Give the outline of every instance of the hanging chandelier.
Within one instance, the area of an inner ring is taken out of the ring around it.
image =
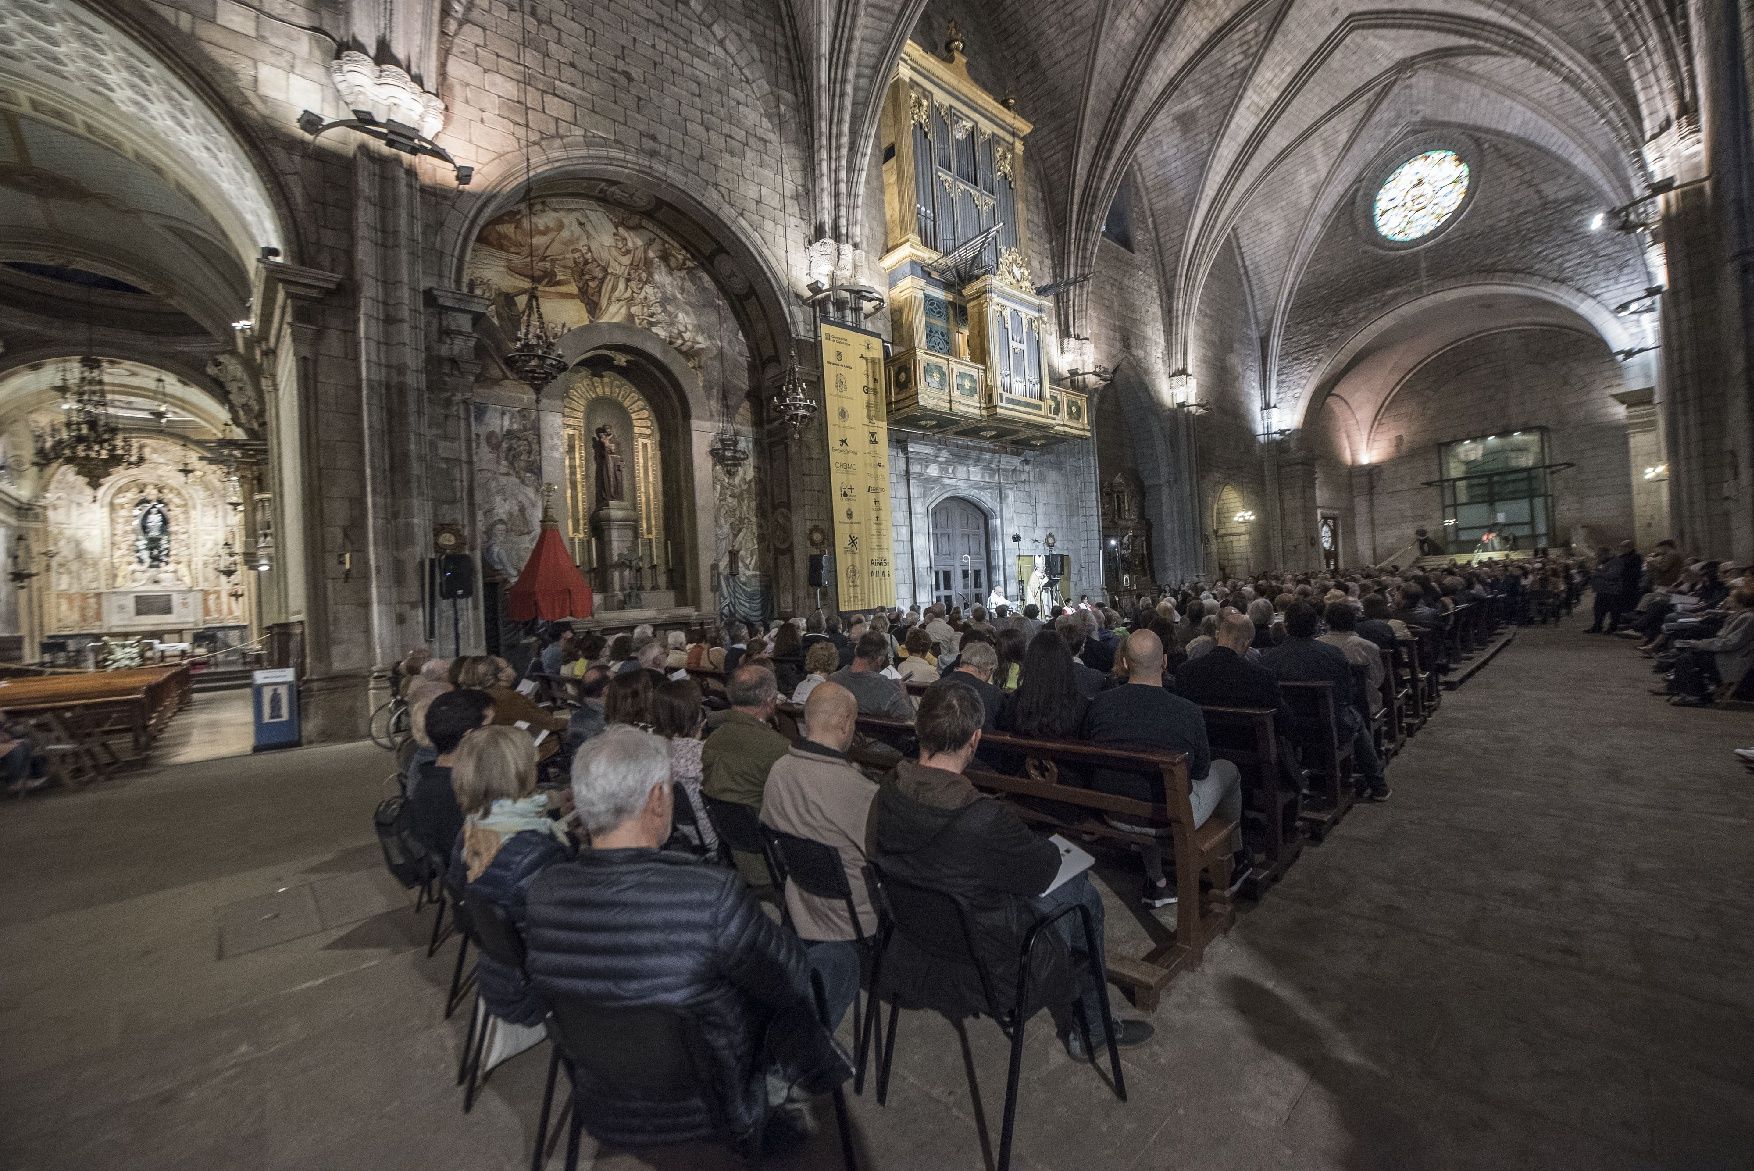
[[[55,464],[67,464],[95,491],[114,471],[142,466],[145,453],[130,439],[124,436],[112,414],[103,374],[103,360],[89,353],[79,358],[80,370],[76,384],[69,388],[64,377],[56,388],[62,400],[63,422],[52,424],[35,435],[34,465],[43,470]]]
[[[567,369],[567,364],[542,313],[537,285],[533,283],[528,292],[515,345],[505,356],[506,365],[518,379],[530,387],[534,394],[540,395],[544,388]]]
[[[785,425],[791,435],[795,436],[814,418],[818,408],[816,403],[810,395],[799,364],[798,365],[795,345],[792,350],[790,365],[783,380],[774,392],[769,405],[772,416]]]
[[[709,456],[718,465],[727,469],[735,468],[747,462],[750,457],[734,429],[726,424],[718,433],[709,448]]]
[[[523,128],[525,143],[525,179],[523,197],[523,214],[526,237],[528,274],[531,282],[521,316],[518,334],[513,347],[504,356],[504,362],[516,378],[526,384],[537,396],[568,367],[541,309],[539,293],[540,281],[536,264],[533,217],[532,140],[529,114],[530,73],[528,60],[526,2],[518,0],[518,52],[524,80]]]

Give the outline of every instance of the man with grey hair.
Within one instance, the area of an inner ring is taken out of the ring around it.
[[[963,648],[954,670],[943,676],[937,685],[953,683],[971,688],[980,696],[985,714],[983,728],[986,733],[996,731],[998,713],[1004,698],[1004,692],[992,682],[998,666],[997,652],[992,644],[984,640],[970,639]]]
[[[789,750],[788,740],[771,726],[778,699],[777,681],[771,669],[752,663],[731,672],[725,689],[731,708],[722,723],[707,738],[702,748],[702,792],[707,796],[760,809],[767,777],[772,765]]]
[[[815,1011],[812,977],[820,978],[832,1028],[851,1001],[859,976],[858,961],[839,948],[807,952],[792,933],[768,916],[734,872],[660,849],[670,834],[674,798],[668,742],[627,725],[616,725],[585,744],[574,757],[571,785],[575,808],[592,842],[574,862],[550,867],[531,884],[527,897],[525,966],[535,991],[543,1000],[602,1009],[662,1007],[687,1014],[699,1025],[713,1069],[697,1098],[630,1102],[621,1087],[576,1070],[573,1106],[594,1138],[615,1145],[644,1145],[697,1138],[717,1098],[737,1136],[753,1136],[773,1103],[795,1086],[807,1093],[824,1093],[851,1074]],[[766,1082],[746,1076],[751,1068],[767,1070]]]

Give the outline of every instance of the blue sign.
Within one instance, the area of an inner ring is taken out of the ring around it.
[[[252,676],[252,689],[254,729],[254,743],[252,752],[299,746],[301,737],[296,671],[290,668],[253,671]]]

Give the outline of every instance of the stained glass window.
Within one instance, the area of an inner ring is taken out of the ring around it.
[[[1432,149],[1410,158],[1395,169],[1382,184],[1375,197],[1373,213],[1374,224],[1384,238],[1400,244],[1415,241],[1435,231],[1454,216],[1467,194],[1470,181],[1470,167],[1451,149]]]

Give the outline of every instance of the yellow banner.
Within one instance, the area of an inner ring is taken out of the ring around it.
[[[837,324],[823,323],[820,332],[831,490],[834,513],[834,567],[838,588],[838,607],[842,612],[891,607],[897,602],[892,565],[892,536],[882,338],[876,335]]]

